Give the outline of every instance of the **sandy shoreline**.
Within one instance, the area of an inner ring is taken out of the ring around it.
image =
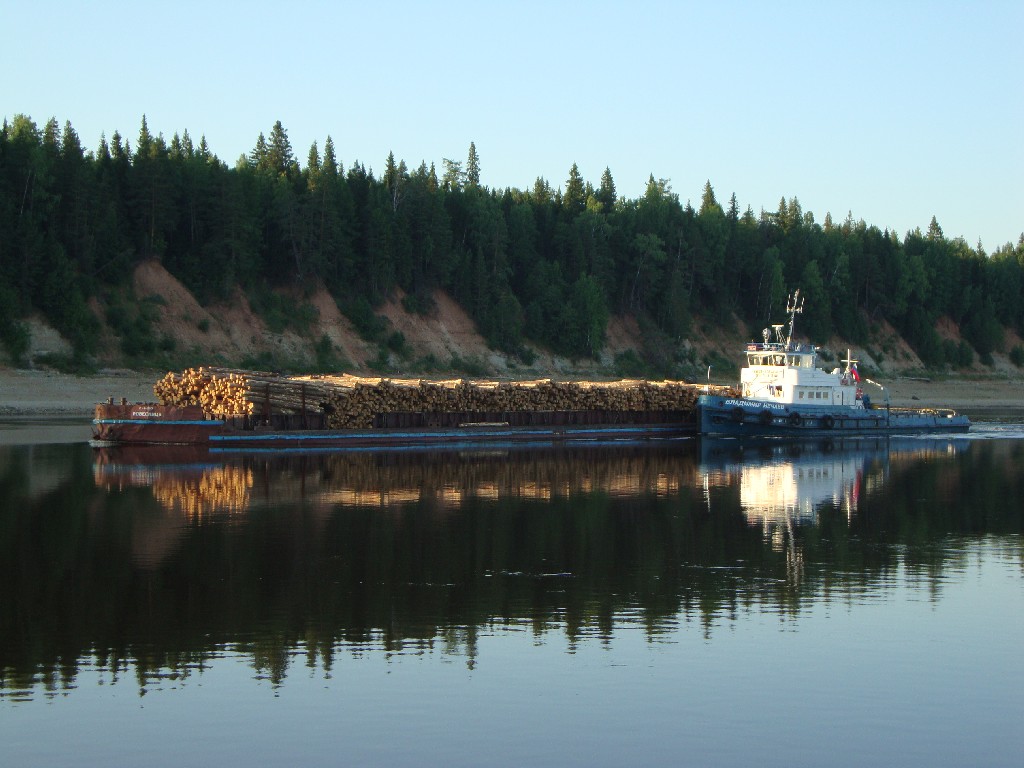
[[[153,372],[123,371],[106,371],[92,376],[77,376],[44,371],[19,370],[0,368],[0,418],[36,417],[91,418],[94,405],[111,397],[125,397],[131,402],[154,402],[153,385],[162,374]],[[913,378],[897,378],[885,383],[892,406],[947,407],[960,410],[1024,408],[1024,379],[993,378],[932,380]],[[876,404],[884,404],[885,396],[874,387],[867,386],[866,390]]]
[[[944,407],[967,411],[982,409],[1013,409],[1024,408],[1024,378],[952,378],[944,380],[929,380],[910,378],[899,378],[884,383],[892,405],[912,407]],[[877,405],[884,403],[884,397],[875,387],[867,386],[865,390]]]
[[[125,397],[132,401],[154,401],[153,386],[160,374],[131,371],[110,371],[83,377],[38,370],[17,370],[0,367],[0,446],[87,442],[91,436],[91,421],[95,404],[110,397]]]
[[[78,376],[38,370],[17,370],[0,368],[0,418],[17,417],[79,417],[91,419],[94,405],[111,397],[125,397],[133,402],[154,402],[153,385],[159,378],[158,374],[130,371],[109,371],[89,376]]]

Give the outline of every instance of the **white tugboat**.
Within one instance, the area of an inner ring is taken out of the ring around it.
[[[699,432],[704,435],[735,436],[790,436],[820,434],[864,434],[884,432],[963,432],[970,428],[968,417],[947,409],[908,409],[873,406],[861,387],[862,380],[850,353],[842,362],[845,367],[827,372],[817,366],[817,348],[811,344],[799,344],[792,341],[796,315],[803,311],[803,302],[797,289],[787,304],[788,326],[776,325],[763,331],[763,341],[749,343],[746,348],[747,366],[741,370],[741,397],[733,397],[705,394],[698,399]]]

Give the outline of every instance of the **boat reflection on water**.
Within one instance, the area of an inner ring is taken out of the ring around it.
[[[375,557],[388,563],[402,547],[418,547],[426,540],[450,537],[456,552],[476,545],[458,538],[471,532],[499,551],[506,551],[506,542],[523,536],[514,558],[486,565],[487,573],[529,573],[537,557],[554,563],[547,550],[573,551],[580,530],[596,537],[555,569],[584,579],[647,567],[643,562],[602,562],[589,547],[595,543],[650,553],[652,547],[665,550],[656,558],[668,567],[719,568],[742,562],[755,580],[764,571],[799,594],[806,585],[805,550],[837,536],[851,538],[863,500],[884,498],[890,475],[899,468],[947,462],[958,453],[963,437],[869,437],[809,441],[708,439],[626,446],[550,446],[525,449],[453,451],[344,451],[219,454],[192,447],[124,447],[99,449],[92,468],[99,492],[153,495],[147,507],[162,513],[141,515],[132,523],[131,561],[149,572],[170,563],[200,528],[228,521],[242,528],[257,528],[273,518],[282,526],[280,536],[302,536],[304,530],[317,530],[317,537],[363,521],[345,537],[340,561],[348,561],[365,535],[376,541],[378,528],[389,527],[382,541],[398,536],[409,540]],[[700,548],[700,535],[724,537],[723,549],[712,562]],[[409,562],[411,584],[425,578],[418,569],[433,570],[439,564]],[[445,561],[441,567],[464,574],[469,563]],[[828,530],[814,533],[826,508]],[[553,521],[558,520],[555,545],[551,538]]]
[[[879,490],[885,485],[892,465],[951,457],[958,449],[958,439],[945,437],[861,437],[813,441],[709,439],[702,440],[702,475],[707,489],[714,485],[738,486],[741,510],[750,526],[760,527],[765,542],[772,550],[786,554],[787,580],[797,584],[803,575],[803,553],[794,531],[795,527],[817,524],[820,510],[826,506],[842,513],[848,525],[858,510],[862,494]]]
[[[550,447],[518,450],[268,453],[219,454],[188,446],[113,447],[96,450],[93,475],[97,486],[110,491],[149,487],[161,507],[197,521],[214,514],[239,514],[254,506],[297,502],[326,507],[387,507],[415,505],[441,510],[459,508],[469,500],[494,501],[509,499],[544,501],[597,492],[617,499],[638,496],[670,497],[701,489],[710,505],[712,488],[738,488],[740,505],[749,523],[763,528],[766,538],[779,543],[782,527],[815,524],[819,508],[828,503],[851,519],[862,493],[884,485],[891,462],[911,462],[953,455],[957,451],[958,438],[865,437],[814,441],[705,439],[639,446]]]
[[[713,483],[739,485],[741,506],[750,522],[766,528],[784,522],[806,524],[816,522],[818,510],[826,503],[840,509],[850,518],[856,512],[860,496],[865,491],[879,488],[885,483],[891,463],[907,463],[951,457],[963,446],[964,439],[949,437],[863,437],[819,441],[704,439],[701,446],[702,475]]]

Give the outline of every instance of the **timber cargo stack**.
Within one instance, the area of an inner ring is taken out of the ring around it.
[[[527,381],[494,381],[459,379],[438,380],[365,377],[346,375],[289,376],[244,370],[205,367],[167,374],[153,387],[160,404],[172,406],[199,405],[209,418],[248,416],[265,420],[275,415],[325,414],[324,426],[333,429],[367,429],[420,415],[425,422],[444,421],[443,415],[463,416],[480,415],[479,421],[497,421],[497,415],[584,412],[597,424],[601,411],[620,424],[632,414],[634,418],[660,419],[654,414],[663,413],[676,419],[692,412],[702,388],[682,381],[621,380],[612,382],[535,380]]]
[[[698,396],[709,388],[680,381],[619,380],[610,382],[537,380],[513,381],[363,377],[346,374],[297,376],[227,368],[203,367],[168,373],[153,386],[159,404],[114,405],[112,401],[98,406],[93,430],[97,440],[109,442],[147,442],[270,443],[303,439],[303,445],[359,444],[490,439],[625,439],[687,435],[696,432],[695,410]],[[182,425],[180,440],[156,439],[156,423]],[[730,391],[723,387],[710,387],[720,394]]]

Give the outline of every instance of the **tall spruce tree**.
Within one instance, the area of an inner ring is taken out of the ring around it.
[[[716,198],[709,179],[705,184],[703,190],[700,208],[698,212],[701,216],[713,213],[725,214]]]
[[[267,169],[279,175],[286,175],[295,170],[295,162],[292,147],[287,133],[279,119],[274,125],[270,134],[265,161],[265,165]]]
[[[599,187],[596,196],[597,200],[601,203],[603,212],[608,213],[612,211],[617,199],[616,188],[610,170],[607,166],[601,176]]]
[[[576,163],[574,162],[570,170],[562,200],[563,207],[570,215],[575,216],[584,210],[586,203],[585,185]]]
[[[169,152],[162,136],[153,137],[149,130],[145,115],[143,115],[137,146],[134,154],[130,176],[130,195],[131,216],[135,224],[136,249],[140,258],[161,258],[165,255],[168,238],[178,213],[174,200],[174,184],[169,163]]]
[[[465,172],[465,181],[467,186],[471,188],[476,188],[480,186],[480,162],[475,143],[471,142],[469,147]]]

